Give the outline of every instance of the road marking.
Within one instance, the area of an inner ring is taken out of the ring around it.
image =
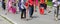
[[[3,15],[1,14],[0,16],[2,17],[6,20],[12,24],[18,24],[7,17],[5,16],[7,15]]]

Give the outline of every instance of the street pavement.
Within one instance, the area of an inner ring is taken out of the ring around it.
[[[6,20],[0,16],[0,24],[12,24]]]
[[[1,15],[2,13],[2,11],[5,11],[0,7],[0,24],[11,24],[13,23],[9,22],[9,20],[3,16]]]
[[[2,10],[1,12],[0,10],[0,14],[6,17],[14,23],[17,24],[60,24],[60,14],[59,16],[58,20],[59,19],[58,21],[54,20],[54,15],[52,7],[50,10],[53,12],[49,13],[45,14],[47,15],[42,15],[39,13],[39,9],[37,9],[37,12],[34,12],[33,17],[32,19],[27,19],[29,20],[23,19],[22,20],[20,16],[20,12],[17,14],[13,14],[9,13],[6,15],[5,16],[6,11]],[[27,17],[29,17],[28,15]],[[49,8],[49,7],[48,6],[48,8]]]

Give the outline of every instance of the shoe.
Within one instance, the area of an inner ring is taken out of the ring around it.
[[[56,21],[58,21],[58,18],[55,18]]]
[[[21,17],[21,19],[25,19],[27,17]]]
[[[30,18],[33,18],[31,15]]]
[[[58,20],[58,16],[57,18],[55,14],[55,18],[56,22]]]
[[[50,13],[52,11],[47,12]]]

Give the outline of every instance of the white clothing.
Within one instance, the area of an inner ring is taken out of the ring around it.
[[[60,5],[60,2],[58,2],[58,5]]]
[[[54,0],[51,2],[56,2],[58,0]]]
[[[24,9],[24,2],[25,1],[21,0],[21,8]]]

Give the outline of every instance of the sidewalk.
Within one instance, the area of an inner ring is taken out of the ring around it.
[[[6,20],[0,16],[0,24],[12,24]]]
[[[5,13],[5,11],[1,11],[0,14],[4,16],[5,17],[6,17],[11,21],[16,24],[60,24],[60,20],[56,22],[54,19],[54,17],[53,12],[50,13],[46,15],[41,15],[40,16],[39,11],[35,12],[33,15],[34,18],[30,20],[26,21],[27,20],[22,20],[20,17],[20,13],[18,14],[9,14],[9,12],[6,16]]]

